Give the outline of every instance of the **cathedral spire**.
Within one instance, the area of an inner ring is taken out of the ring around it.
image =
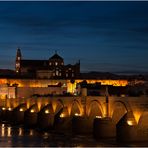
[[[18,46],[17,51],[16,58],[19,57],[21,58],[22,54],[21,56],[21,51],[19,47]]]

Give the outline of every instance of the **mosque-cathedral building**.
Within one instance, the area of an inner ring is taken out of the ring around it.
[[[84,82],[84,81],[89,85],[90,89],[94,92],[94,90],[92,86],[97,86],[97,90],[101,96],[101,90],[100,88],[106,85],[117,87],[122,89],[129,85],[129,81],[126,79],[122,79],[115,76],[116,77],[109,77],[103,74],[103,78],[95,76],[93,78],[92,74],[86,75],[88,76],[84,75],[80,72],[80,61],[79,61],[75,64],[70,64],[66,65],[64,64],[64,60],[61,56],[57,54],[57,52],[47,60],[32,60],[24,59],[23,57],[20,49],[17,49],[16,57],[15,62],[15,70],[10,70],[7,72],[10,76],[4,75],[5,76],[0,75],[0,99],[9,98],[26,98],[31,97],[35,95],[47,96],[54,95],[63,95],[66,93],[74,94],[79,95],[81,92],[81,88],[80,84]],[[144,83],[144,81],[135,81],[139,83]],[[13,72],[13,74],[10,73]]]
[[[23,59],[23,57],[20,49],[18,47],[16,57],[15,70],[18,75],[31,76],[35,78],[43,78],[60,79],[74,79],[79,77],[80,73],[80,61],[73,65],[70,64],[66,65],[64,63],[64,59],[55,52],[56,53],[47,60],[33,60]]]

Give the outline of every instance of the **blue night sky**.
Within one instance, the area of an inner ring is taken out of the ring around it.
[[[46,2],[23,2],[0,2],[0,68],[7,69],[14,69],[15,65],[14,64],[17,46],[21,48],[22,54],[24,59],[47,59],[54,54],[55,49],[65,60],[65,64],[73,64],[80,59],[81,61],[81,71],[106,71],[110,72],[123,71],[148,71],[148,2],[104,2],[97,1],[91,2],[82,2],[78,1],[72,2]]]

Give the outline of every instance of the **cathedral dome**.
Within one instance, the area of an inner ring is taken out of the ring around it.
[[[63,58],[56,53],[51,57],[50,56],[49,60],[63,60]]]

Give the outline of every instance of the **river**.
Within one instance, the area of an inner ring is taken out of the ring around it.
[[[76,135],[69,133],[61,132],[61,133],[53,131],[49,132],[41,131],[37,129],[31,129],[25,128],[22,126],[13,126],[9,124],[2,124],[1,122],[0,127],[0,147],[114,147],[129,146],[136,147],[136,146],[140,147],[144,146],[148,146],[148,143],[133,143],[129,144],[123,143],[117,143],[115,139],[107,139],[96,141],[93,137],[92,135]]]

